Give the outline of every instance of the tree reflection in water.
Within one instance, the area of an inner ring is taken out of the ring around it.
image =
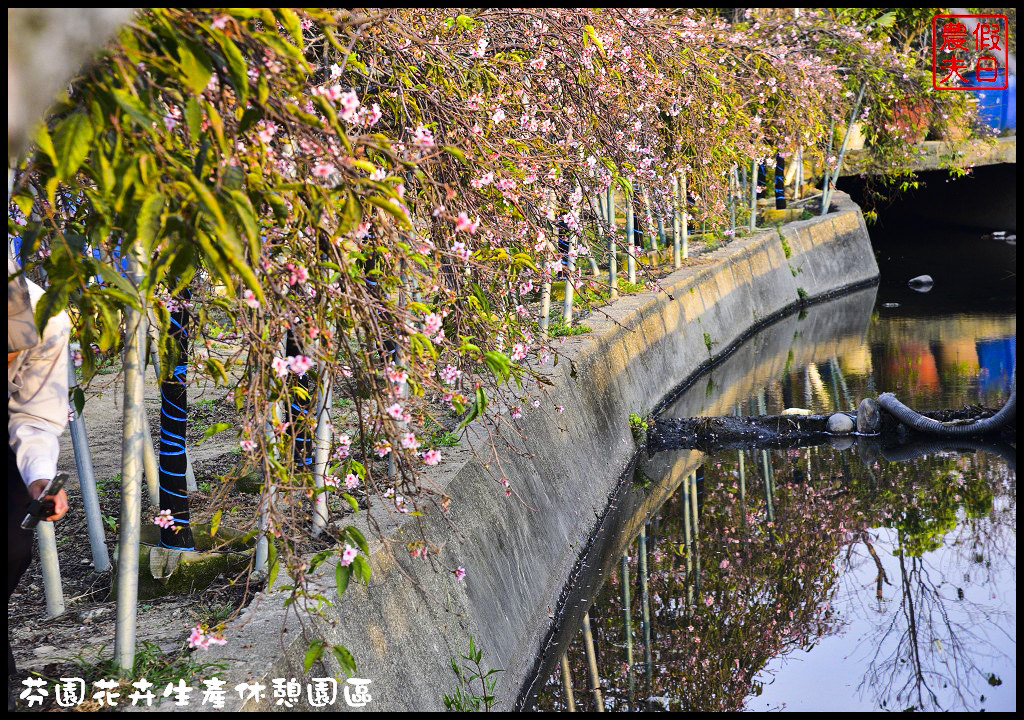
[[[999,647],[1014,646],[1015,638],[1007,629],[1015,626],[1015,616],[991,601],[999,599],[999,576],[1015,572],[1015,479],[1004,462],[983,454],[968,456],[943,454],[891,467],[897,482],[915,482],[909,478],[933,479],[915,498],[920,501],[901,517],[890,514],[888,531],[879,531],[889,551],[894,598],[878,602],[874,615],[886,617],[866,643],[874,648],[858,690],[874,697],[878,706],[890,709],[943,710],[984,708],[984,694],[1002,682],[997,669],[1013,669],[1016,660]],[[946,499],[931,503],[938,523],[921,522],[920,512],[908,525],[906,516],[914,516],[923,496]],[[1003,642],[993,642],[993,635],[1003,635]]]
[[[861,635],[854,655],[864,655],[846,668],[862,676],[858,690],[862,700],[886,709],[970,709],[1016,662],[991,641],[993,633],[1003,633],[1002,647],[1013,647],[1014,614],[998,608],[996,588],[997,576],[1015,573],[1015,476],[997,455],[941,453],[900,463],[864,464],[854,452],[815,448],[770,452],[764,465],[759,452],[715,456],[662,507],[646,528],[646,589],[636,539],[629,548],[628,573],[615,569],[589,613],[606,709],[738,710],[779,670],[779,657],[810,651],[821,638],[854,630]],[[575,688],[590,688],[583,644],[578,637],[568,648],[568,662]],[[562,673],[554,674],[538,694],[538,709],[565,709]],[[579,709],[596,709],[592,693],[576,692]],[[623,575],[632,583],[628,593],[621,592]]]

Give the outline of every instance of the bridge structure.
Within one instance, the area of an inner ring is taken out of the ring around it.
[[[1016,135],[994,139],[994,141],[982,140],[971,141],[961,148],[956,143],[942,140],[921,142],[917,144],[918,154],[910,169],[919,172],[945,170],[955,167],[972,167],[1016,163]],[[851,176],[867,174],[873,174],[868,149],[848,150],[839,176]]]

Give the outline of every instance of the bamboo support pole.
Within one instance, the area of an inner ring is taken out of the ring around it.
[[[566,697],[568,712],[576,712],[575,702],[570,669],[567,652],[562,655],[561,664],[563,687]]]
[[[314,536],[318,536],[326,529],[328,520],[328,496],[325,491],[327,474],[329,470],[329,458],[332,430],[330,420],[330,409],[332,404],[333,392],[330,373],[325,363],[322,363],[317,396],[315,445],[314,456],[314,480],[317,492],[313,510],[312,531]]]
[[[688,259],[689,221],[689,208],[687,179],[685,171],[680,171],[680,194],[679,198],[680,206],[681,232],[681,250],[680,259]],[[681,260],[676,266],[677,268],[681,266]]]
[[[631,285],[635,285],[636,281],[636,254],[635,235],[634,198],[635,189],[631,184],[626,205],[627,210],[626,217],[627,251],[627,269],[628,281]]]
[[[758,181],[757,160],[753,159],[751,163],[749,207],[750,209],[749,223],[748,228],[750,233],[753,233],[756,229],[757,205],[757,187]]]
[[[124,388],[122,454],[122,481],[118,557],[118,576],[114,660],[123,673],[131,672],[135,656],[141,517],[141,499],[145,437],[143,358],[145,340],[143,320],[144,306],[141,312],[131,309],[126,310],[126,340],[124,350]],[[141,277],[140,258],[134,254],[130,256],[130,273],[137,284]]]
[[[148,414],[145,409],[145,367],[146,349],[149,332],[149,321],[148,314],[142,314],[140,317],[142,340],[141,371],[143,376],[142,381],[143,394],[142,401],[142,418],[144,433],[143,451],[144,473],[149,501],[151,506],[160,510],[160,478],[159,465]]]
[[[575,258],[577,250],[577,243],[575,234],[571,232],[567,225],[562,224],[560,231],[568,232],[567,251],[565,262],[565,287],[563,301],[563,321],[567,327],[571,327],[573,322],[574,298],[576,275],[576,263]],[[576,191],[581,190],[577,184]],[[558,242],[561,246],[561,236]]]
[[[638,554],[639,566],[638,570],[641,583],[641,598],[644,644],[644,661],[648,692],[652,689],[652,661],[650,605],[648,579],[646,532],[646,527],[642,527],[639,536],[639,550]]]
[[[700,558],[699,535],[699,511],[698,492],[696,475],[696,471],[690,474],[689,482],[691,483],[690,500],[692,513],[694,556],[695,581],[696,591],[699,595],[700,587]]]
[[[594,696],[597,712],[604,712],[605,710],[600,685],[600,680],[589,616],[589,612],[584,614],[582,624],[585,648],[592,691]]]
[[[616,300],[618,296],[617,240],[616,233],[614,187],[610,185],[607,191],[607,197],[606,208],[608,215],[607,219],[609,231],[609,277],[610,289],[609,296],[612,301]]]
[[[693,560],[692,556],[693,546],[693,534],[691,526],[691,519],[689,505],[689,496],[690,490],[688,475],[682,485],[682,504],[684,532],[684,552],[686,567],[686,575],[687,603],[688,607],[692,607],[694,603],[694,596],[692,584],[693,572]]]
[[[764,479],[765,493],[768,518],[769,522],[774,522],[772,479],[770,459],[768,450],[761,450]],[[759,391],[758,402],[759,411],[762,416],[766,414],[766,407],[764,390]]]
[[[832,195],[839,176],[848,146],[853,127],[856,121],[866,89],[866,81],[861,86],[852,111],[844,136],[836,167],[830,178],[827,165],[825,169],[826,183],[822,200],[821,217],[827,213]]]
[[[633,653],[631,607],[628,555],[624,554],[621,560],[621,589],[624,619],[624,627],[626,654],[626,669],[628,680],[628,709],[633,711],[635,692],[635,683],[633,671]]]
[[[653,228],[653,215],[649,192],[647,186],[643,184],[642,189],[642,196],[644,204],[645,216],[644,235],[649,238],[650,248],[656,259],[659,248],[659,235],[655,234]]]
[[[86,521],[94,568],[96,572],[107,572],[111,567],[109,552],[106,545],[105,534],[96,486],[95,477],[85,424],[84,410],[80,413],[72,406],[69,426],[74,453],[76,468]],[[73,391],[78,385],[78,381],[73,352],[69,352],[68,372],[69,378],[69,386]]]
[[[36,537],[42,575],[46,610],[46,616],[50,618],[58,616],[65,612],[65,607],[56,541],[53,522],[41,521],[36,525]]]
[[[673,267],[677,269],[681,266],[681,238],[682,228],[685,224],[685,220],[681,221],[680,214],[680,198],[679,176],[673,173],[672,178],[672,209],[673,231]]]

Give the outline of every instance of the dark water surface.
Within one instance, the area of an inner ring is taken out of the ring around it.
[[[600,701],[606,709],[751,710],[1015,710],[1016,701],[1016,502],[1015,445],[906,448],[902,458],[846,439],[831,446],[773,451],[750,450],[708,454],[691,450],[666,451],[640,458],[629,483],[618,492],[585,560],[582,576],[569,588],[565,609],[526,706],[544,710],[569,709],[562,662],[564,656],[577,710],[597,709],[591,672],[599,678]],[[663,417],[774,414],[789,406],[818,412],[854,409],[861,398],[890,390],[915,409],[929,410],[975,403],[1000,405],[1007,395],[1016,349],[1015,287],[1004,278],[1015,273],[1015,247],[1003,245],[963,258],[965,234],[950,230],[929,252],[927,234],[877,244],[883,284],[811,308],[762,330],[723,362],[688,387],[663,410]],[[925,296],[906,289],[906,282],[927,259],[937,285]],[[934,253],[962,251],[935,262]]]

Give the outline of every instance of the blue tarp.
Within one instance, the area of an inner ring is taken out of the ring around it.
[[[976,341],[976,345],[981,369],[980,383],[983,394],[998,392],[1008,392],[1011,376],[1015,366],[1016,336],[1002,338]]]
[[[979,114],[982,120],[990,127],[998,132],[1016,128],[1016,78],[1015,74],[1009,76],[1009,82],[1006,84],[1006,69],[999,69],[997,79],[993,82],[978,82],[977,73],[972,71],[963,74],[967,87],[978,88],[986,88],[1007,84],[1007,88],[998,90],[986,89],[977,91],[977,96],[979,103]]]

